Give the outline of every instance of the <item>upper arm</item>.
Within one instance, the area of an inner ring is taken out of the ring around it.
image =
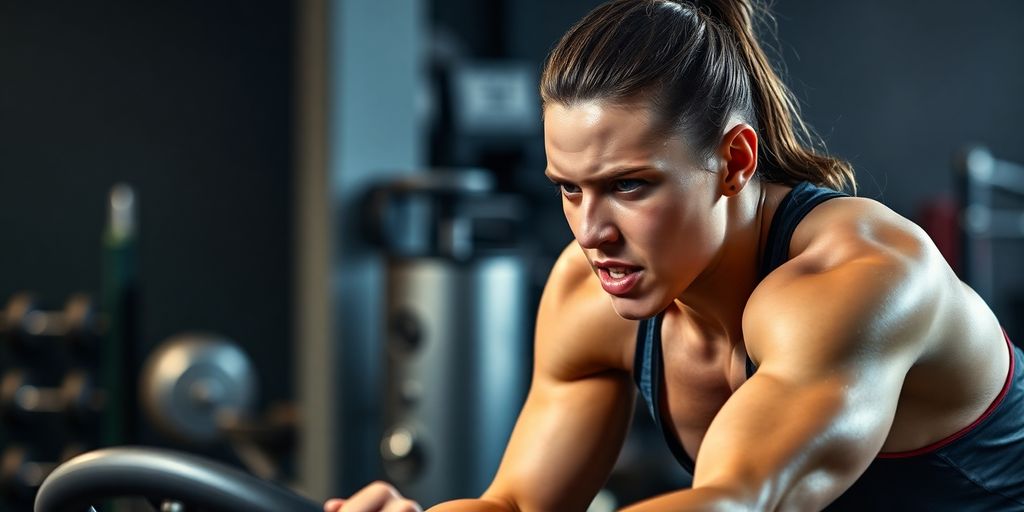
[[[927,302],[928,285],[923,284],[913,265],[894,257],[879,254],[855,259],[824,272],[796,277],[780,275],[752,295],[743,323],[747,345],[759,362],[758,372],[729,399],[709,428],[697,459],[694,486],[732,487],[756,502],[759,509],[791,508],[802,509],[821,508],[842,493],[863,472],[881,448],[891,426],[905,375],[921,351],[922,332],[928,327]]]
[[[542,298],[537,320],[534,371],[531,388],[494,481],[483,497],[508,502],[519,510],[583,510],[606,479],[621,447],[631,416],[634,393],[629,375],[617,360],[624,344],[635,332],[635,323],[618,318],[605,295],[591,293],[594,279],[576,258],[583,258],[574,243],[556,263]]]

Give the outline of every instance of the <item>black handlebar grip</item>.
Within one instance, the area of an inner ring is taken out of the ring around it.
[[[98,450],[79,455],[56,468],[41,485],[36,498],[34,512],[81,512],[93,504],[117,497],[139,496],[149,498],[170,499],[213,512],[321,512],[323,506],[279,485],[259,479],[239,469],[192,454],[150,447],[118,447]]]

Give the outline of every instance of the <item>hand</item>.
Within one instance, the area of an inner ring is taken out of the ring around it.
[[[422,512],[422,508],[414,501],[403,497],[392,485],[380,481],[370,484],[347,499],[329,499],[324,503],[324,512]]]

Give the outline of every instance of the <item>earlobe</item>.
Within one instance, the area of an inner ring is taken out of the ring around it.
[[[725,196],[731,197],[739,193],[754,176],[757,165],[757,136],[753,128],[744,123],[740,123],[728,130],[722,139],[719,152],[724,164],[721,170],[721,193]]]

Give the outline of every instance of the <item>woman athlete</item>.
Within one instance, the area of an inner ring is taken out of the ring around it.
[[[435,511],[583,511],[606,480],[625,437],[638,388],[678,461],[693,474],[693,486],[629,506],[626,511],[751,510],[1024,510],[1024,366],[988,306],[954,274],[923,230],[876,201],[833,192],[856,187],[848,164],[813,151],[797,135],[807,133],[790,96],[755,39],[750,0],[614,0],[596,8],[566,34],[547,59],[541,82],[548,177],[559,186],[565,215],[575,237],[554,266],[539,307],[532,386],[493,483],[479,499],[440,503]],[[386,484],[375,483],[347,500],[328,500],[324,510],[346,512],[419,510]]]

